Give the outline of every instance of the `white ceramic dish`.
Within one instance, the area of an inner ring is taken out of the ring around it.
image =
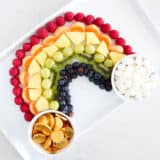
[[[117,87],[115,83],[115,73],[117,70],[118,66],[124,62],[124,61],[128,61],[126,60],[131,58],[135,57],[134,58],[138,57],[142,57],[141,55],[137,54],[132,54],[134,55],[129,55],[123,58],[114,66],[111,77],[112,86],[114,91],[118,97],[119,97],[126,102],[130,102],[130,103],[134,102],[138,100],[143,100],[144,98],[148,98],[146,97],[138,99],[134,98],[133,99],[129,98],[124,95],[121,94]],[[152,63],[148,58],[143,56],[143,58],[148,60],[152,66],[153,68],[154,69],[154,67]],[[153,69],[153,73],[157,75],[158,75],[158,72],[157,74],[155,69],[154,71]]]
[[[71,118],[61,112],[52,110],[49,110],[42,112],[35,116],[32,120],[29,126],[28,131],[28,138],[31,145],[36,151],[42,154],[47,157],[51,158],[55,158],[57,154],[61,154],[62,153],[68,149],[72,143],[74,139],[75,135],[74,124],[73,126],[72,120]],[[40,145],[35,143],[32,139],[32,135],[33,127],[36,121],[43,115],[47,114],[48,113],[56,113],[60,115],[61,115],[67,119],[74,131],[74,134],[71,140],[70,139],[70,143],[62,150],[55,154],[50,154],[45,151]]]
[[[116,0],[92,0],[92,2],[88,0],[83,0],[79,1],[75,1],[69,4],[65,7],[49,17],[31,31],[29,32],[11,46],[7,48],[4,52],[0,54],[0,74],[1,72],[0,81],[1,85],[0,96],[0,114],[1,112],[0,120],[0,124],[1,130],[10,142],[16,149],[25,160],[33,160],[37,159],[42,160],[46,159],[43,155],[36,152],[32,148],[28,141],[27,134],[27,129],[29,124],[24,121],[23,116],[18,107],[14,105],[12,91],[11,87],[9,83],[9,78],[8,71],[11,65],[11,62],[14,56],[15,51],[33,32],[50,20],[51,20],[57,15],[65,11],[70,10],[77,12],[81,11],[87,14],[93,14],[96,16],[102,16],[106,22],[110,22],[113,27],[120,30],[121,35],[126,38],[129,44],[131,44],[136,52],[142,54],[152,57],[157,57],[152,59],[154,59],[154,62],[158,67],[160,56],[158,52],[156,52],[160,50],[159,44],[160,38],[157,33],[154,27],[150,22],[141,9],[137,1],[124,0],[123,2]],[[92,127],[96,124],[100,124],[100,120],[107,117],[111,113],[117,109],[123,102],[120,98],[116,96],[114,92],[107,93],[104,91],[100,90],[95,85],[91,84],[84,78],[79,78],[75,82],[71,84],[72,101],[75,107],[74,109],[75,113],[73,120],[75,124],[76,133],[79,138],[84,134]],[[62,155],[58,158],[64,159],[64,155]],[[117,8],[113,11],[113,8]]]

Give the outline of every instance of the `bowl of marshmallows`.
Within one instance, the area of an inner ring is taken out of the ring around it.
[[[122,99],[129,102],[143,99],[151,94],[153,88],[156,88],[159,82],[159,77],[155,70],[154,69],[150,61],[146,58],[142,56],[136,55],[138,54],[135,54],[127,56],[117,63],[114,68],[112,72],[112,76],[111,79],[113,88],[116,94]]]

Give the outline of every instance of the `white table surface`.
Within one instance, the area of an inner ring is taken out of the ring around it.
[[[94,160],[98,160],[101,155],[107,155],[102,159],[117,160],[159,160],[160,158],[160,115],[160,107],[159,96],[160,95],[156,94],[144,102],[140,102],[136,104],[125,104],[121,105],[121,109],[115,112],[107,119],[102,122],[101,126],[97,126],[97,127],[90,130],[90,134],[87,134],[83,136],[73,145],[67,158],[81,160],[89,159],[94,152]],[[1,21],[0,40],[0,49],[7,47],[11,43],[37,24],[47,16],[51,14],[54,10],[60,8],[57,5],[61,6],[66,0],[51,1],[49,0],[31,0],[26,1],[18,0],[5,0],[0,6],[0,17]],[[22,158],[18,155],[1,134],[0,135],[0,155],[1,159],[6,160],[22,160]],[[160,26],[160,22],[159,18],[160,10],[159,12],[160,2],[157,0],[141,0],[142,4],[146,7],[148,13],[157,27]],[[95,145],[92,145],[94,141],[95,141]]]

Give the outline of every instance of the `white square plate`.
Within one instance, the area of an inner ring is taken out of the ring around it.
[[[42,25],[48,21],[53,19],[57,15],[64,12],[64,11],[71,10],[76,12],[80,11],[85,13],[103,17],[105,21],[111,23],[114,28],[119,29],[122,36],[126,38],[127,42],[133,46],[134,50],[138,53],[146,55],[150,57],[154,55],[158,57],[157,50],[160,48],[158,43],[160,39],[155,30],[153,25],[149,22],[143,11],[140,7],[137,1],[125,0],[121,1],[115,0],[91,0],[93,1],[85,0],[78,1],[74,1],[56,13],[52,15],[43,22],[37,26],[30,32],[25,35],[17,42],[5,50],[1,55],[0,60],[1,60],[0,65],[0,81],[1,85],[0,96],[0,114],[1,112],[0,121],[0,126],[2,131],[6,136],[11,143],[22,156],[26,160],[34,160],[36,159],[43,160],[46,158],[41,155],[32,149],[28,141],[27,136],[27,132],[28,124],[24,121],[23,116],[18,107],[14,104],[11,86],[10,86],[9,82],[9,78],[8,71],[11,66],[11,62],[14,56],[14,52],[21,44],[30,35]],[[121,104],[123,103],[113,92],[107,93],[105,91],[99,90],[95,85],[91,84],[84,78],[80,78],[72,84],[71,87],[71,91],[73,103],[75,107],[75,115],[73,119],[76,127],[77,133],[77,137],[87,132],[88,129],[96,123],[99,123],[99,121],[114,110]],[[153,61],[158,65],[158,58]]]

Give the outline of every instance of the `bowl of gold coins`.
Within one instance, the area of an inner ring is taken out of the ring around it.
[[[75,131],[72,123],[70,118],[66,115],[60,112],[52,110],[49,110],[42,112],[35,116],[31,123],[30,123],[28,135],[30,144],[39,152],[41,153],[49,156],[54,155],[63,151],[67,148],[69,147],[73,140],[75,133]]]

